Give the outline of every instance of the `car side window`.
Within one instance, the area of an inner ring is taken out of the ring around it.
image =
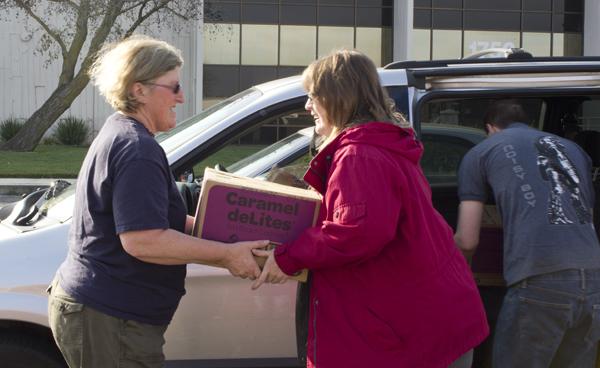
[[[258,123],[253,125],[251,129],[236,137],[220,149],[203,160],[194,164],[194,172],[196,176],[202,176],[205,167],[214,167],[218,164],[224,167],[226,167],[292,134],[301,129],[314,125],[313,119],[308,112],[303,109],[298,109],[275,116],[271,116]]]
[[[420,114],[419,118],[422,123],[440,124],[451,126],[459,126],[485,130],[484,118],[487,108],[497,99],[491,98],[444,98],[430,101],[424,104],[420,109]],[[546,111],[546,104],[544,100],[540,98],[523,98],[518,99],[530,120],[523,123],[542,130]]]
[[[424,153],[421,162],[422,169],[430,184],[457,184],[457,173],[460,162],[462,158],[475,144],[465,139],[437,134],[423,133],[421,139],[424,146]]]
[[[440,184],[457,185],[457,171],[462,157],[474,146],[486,138],[484,119],[487,108],[496,99],[490,98],[441,98],[426,102],[419,109],[419,117],[422,140],[425,146],[425,150],[421,164],[425,174],[431,184]],[[523,122],[540,129],[544,122],[546,114],[546,102],[540,98],[525,98],[519,99],[530,121]]]
[[[592,160],[592,163],[594,167],[593,174],[595,181],[600,182],[600,98],[594,98],[582,102],[577,112],[573,118],[576,125],[577,134],[574,134],[573,140],[581,146],[588,154]]]
[[[403,114],[403,115],[408,121],[409,117],[409,103],[408,90],[407,86],[390,86],[385,88],[386,89],[390,98],[394,100],[394,103],[397,111]]]

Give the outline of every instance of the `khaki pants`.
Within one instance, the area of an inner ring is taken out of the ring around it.
[[[55,340],[66,361],[70,368],[156,368],[164,366],[164,356],[162,350],[165,341],[163,336],[168,326],[151,325],[129,320],[124,320],[107,315],[77,302],[67,294],[58,284],[56,279],[49,288],[50,293],[48,309],[49,321]]]

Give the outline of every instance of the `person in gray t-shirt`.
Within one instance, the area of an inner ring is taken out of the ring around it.
[[[594,194],[591,176],[591,160],[581,147],[567,139],[531,128],[523,123],[528,120],[521,106],[515,100],[500,100],[491,106],[484,117],[489,137],[465,154],[459,170],[459,217],[455,240],[464,253],[473,252],[478,245],[482,214],[490,187],[504,225],[504,277],[509,287],[499,315],[494,340],[493,359],[495,367],[530,367],[534,366],[593,367],[600,334],[600,248],[592,220]]]

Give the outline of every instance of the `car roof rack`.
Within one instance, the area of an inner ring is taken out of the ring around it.
[[[393,62],[384,66],[384,69],[410,69],[433,68],[442,68],[454,65],[492,64],[513,63],[521,63],[525,64],[530,63],[548,63],[552,62],[556,63],[565,62],[600,62],[600,56],[568,56],[566,57],[533,57],[529,58],[511,57],[503,57],[463,59],[449,59],[422,61],[401,61]]]

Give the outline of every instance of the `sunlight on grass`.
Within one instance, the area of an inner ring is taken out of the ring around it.
[[[32,152],[8,152],[4,151],[0,152],[0,177],[45,178],[43,177],[64,178],[75,178],[86,154],[88,147],[80,147],[57,145],[40,145]]]

